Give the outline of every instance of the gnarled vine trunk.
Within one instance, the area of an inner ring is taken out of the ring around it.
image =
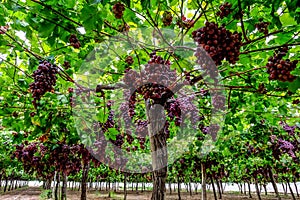
[[[152,172],[153,180],[153,188],[151,200],[165,200],[165,195],[166,188],[165,186],[167,174],[167,167],[168,157],[167,152],[166,137],[164,133],[165,117],[164,110],[162,106],[156,104],[152,105],[150,101],[146,101],[146,110],[148,122],[149,123],[148,128],[150,143],[152,159],[152,166],[153,174]]]
[[[127,174],[125,171],[124,176],[124,200],[128,199],[127,198],[127,186],[126,188],[127,184],[126,186],[127,182]]]
[[[269,174],[271,181],[272,184],[275,192],[276,194],[277,199],[280,200],[281,200],[281,198],[279,194],[277,186],[275,181],[271,167],[269,167],[268,170],[269,170]]]
[[[210,178],[213,190],[214,198],[216,200],[217,200],[217,197],[214,183],[212,175],[210,175]]]
[[[205,163],[201,163],[201,167],[202,179],[202,200],[207,200],[206,185],[206,168]]]
[[[258,181],[256,177],[255,178],[255,186],[257,195],[259,200],[261,200],[260,191],[258,185]]]
[[[294,193],[290,185],[289,179],[287,178],[286,177],[287,184],[289,188],[290,192],[292,196],[292,199],[295,200],[296,200]]]
[[[63,184],[61,190],[61,200],[67,200],[67,176],[63,171],[62,173],[62,182]]]
[[[54,193],[55,200],[58,200],[59,198],[58,192],[59,192],[60,177],[60,173],[58,172],[56,172],[56,180],[55,191],[55,195]]]
[[[248,186],[249,198],[252,198],[251,192],[250,181],[247,181]]]
[[[180,181],[181,183],[179,176],[178,178],[177,184],[178,192],[177,190],[178,194],[178,200],[181,200],[181,197],[180,188],[181,190],[180,185]]]
[[[87,198],[87,183],[88,175],[89,167],[89,163],[85,164],[84,164],[82,173],[81,188],[81,200],[86,200]]]

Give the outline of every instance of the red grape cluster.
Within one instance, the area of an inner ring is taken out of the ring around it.
[[[121,104],[120,109],[122,117],[125,123],[126,131],[130,132],[132,127],[131,126],[132,120],[135,115],[135,107],[139,94],[145,100],[151,99],[153,104],[159,104],[163,106],[170,120],[174,120],[176,126],[181,126],[184,117],[190,118],[193,124],[196,124],[198,120],[198,110],[196,106],[194,106],[192,101],[194,97],[192,95],[188,96],[180,93],[176,100],[173,95],[185,84],[183,83],[175,84],[177,81],[177,76],[176,71],[170,69],[171,62],[163,59],[161,56],[156,55],[156,51],[150,54],[150,59],[143,70],[139,72],[131,69],[126,73],[123,80],[129,89],[124,91],[124,97],[129,100]],[[140,137],[146,137],[148,134],[148,121],[136,120],[135,119],[134,124],[135,133]],[[168,138],[170,134],[169,127],[170,124],[167,120],[164,125],[164,132]],[[145,145],[140,144],[141,148],[143,149]],[[127,151],[130,151],[128,147]]]
[[[120,32],[128,32],[130,30],[130,26],[126,23],[123,24],[118,26],[119,33]]]
[[[295,154],[295,152],[298,148],[297,147],[297,143],[293,142],[290,142],[281,138],[277,138],[277,136],[276,135],[272,135],[270,136],[272,147],[272,151],[274,158],[279,160],[281,155],[284,153],[286,153],[294,159],[294,161],[298,159],[297,158]]]
[[[81,46],[80,42],[75,34],[71,34],[69,40],[69,41],[71,45],[72,46],[77,49],[81,47]]]
[[[203,48],[214,61],[216,65],[221,65],[222,60],[225,59],[233,64],[239,59],[241,43],[241,38],[242,40],[241,34],[236,32],[232,33],[223,26],[219,27],[216,23],[212,22],[206,22],[204,27],[198,29],[192,32],[193,39],[197,42],[199,46]],[[199,60],[203,60],[203,57],[200,57]]]
[[[127,56],[125,60],[125,61],[128,65],[132,65],[134,62],[133,58],[131,57],[133,56]]]
[[[232,5],[228,2],[225,3],[219,6],[219,10],[220,9],[216,14],[218,17],[219,15],[222,20],[223,18],[228,16],[232,11],[231,9]]]
[[[123,15],[123,13],[125,9],[125,7],[122,3],[118,2],[119,3],[114,4],[112,11],[115,16],[117,19],[121,19]]]
[[[105,159],[105,150],[107,146],[107,142],[108,143],[106,139],[103,130],[102,132],[102,127],[101,123],[97,122],[93,124],[93,128],[95,133],[96,133],[96,140],[94,142],[95,150],[93,152],[97,157],[99,160],[103,162]]]
[[[40,100],[43,95],[47,92],[51,92],[54,90],[53,86],[55,86],[57,78],[56,75],[58,73],[58,69],[57,66],[51,64],[50,62],[46,61],[41,61],[39,65],[37,71],[36,69],[33,73],[34,82],[30,84],[30,89],[32,93],[32,95],[34,99],[32,102],[35,107],[37,106],[37,101]]]
[[[122,146],[124,143],[124,135],[120,134],[119,133],[116,137],[116,140],[111,140],[111,142],[119,148],[122,148]]]
[[[133,143],[134,139],[131,134],[126,134],[126,141],[129,142],[127,143],[131,145]]]
[[[295,105],[300,104],[300,99],[297,99],[293,100],[292,104],[297,104]]]
[[[274,56],[271,57],[267,60],[269,61],[266,66],[268,74],[269,73],[270,74],[269,79],[272,80],[279,80],[283,82],[289,81],[290,82],[294,81],[296,78],[296,77],[289,73],[295,69],[298,62],[298,60],[291,61],[288,59],[284,60],[283,57],[287,54],[288,48],[286,47],[282,47],[284,48],[281,48],[275,52]]]
[[[0,34],[5,34],[7,31],[9,27],[9,25],[4,25],[6,26],[0,26]]]
[[[224,110],[225,106],[226,100],[225,96],[221,94],[214,94],[212,97],[212,104],[214,109],[219,110]]]
[[[130,70],[125,74],[124,78],[124,82],[128,85],[134,88],[137,86],[141,86],[135,91],[131,91],[133,92],[129,100],[130,104],[134,104],[136,101],[136,92],[144,97],[145,100],[149,98],[154,100],[158,100],[164,97],[164,94],[171,92],[167,87],[176,81],[176,73],[174,70],[170,70],[170,61],[165,61],[162,57],[158,56],[154,53],[151,53],[151,58],[143,71],[139,74],[135,70]],[[131,115],[134,115],[133,110]],[[134,106],[130,106],[133,108],[134,110]]]
[[[145,137],[139,137],[138,135],[137,139],[139,140],[140,147],[141,149],[145,149],[145,144],[146,140]]]
[[[182,18],[176,21],[178,22],[176,23],[179,27],[180,28],[190,28],[194,26],[195,21],[191,19],[187,19],[185,16],[182,16]]]
[[[163,19],[162,19],[164,26],[170,26],[172,22],[173,18],[173,17],[171,13],[172,12],[166,11],[163,13]]]
[[[178,101],[175,101],[171,102],[167,102],[165,107],[167,111],[167,116],[171,119],[169,120],[173,120],[175,117],[175,124],[176,126],[180,126],[181,120],[181,112],[180,105]]]
[[[137,120],[135,124],[136,124],[136,134],[140,137],[146,137],[148,134],[148,121],[138,120]]]
[[[205,134],[210,134],[213,140],[215,140],[217,136],[218,131],[220,130],[220,126],[217,124],[210,124],[212,125],[208,126],[201,127],[201,132],[202,130],[203,134],[207,135]]]
[[[259,32],[266,34],[264,35],[268,34],[268,27],[270,24],[270,22],[260,22],[256,24],[255,25],[256,29],[257,28]]]
[[[300,128],[296,128],[298,127],[296,125],[292,126],[291,126],[286,123],[281,121],[280,124],[283,128],[289,135],[294,136],[295,134],[296,129],[298,129],[299,131]]]
[[[68,145],[63,142],[57,142],[55,150],[49,150],[51,149],[42,143],[34,142],[31,143],[16,145],[16,149],[13,154],[11,158],[16,158],[23,163],[23,166],[26,172],[30,173],[37,172],[38,176],[43,177],[50,177],[54,175],[54,169],[58,171],[62,172],[68,175],[71,173],[78,173],[81,168],[81,159],[91,159],[85,155],[86,156],[82,156],[84,148],[83,145]]]
[[[68,61],[64,61],[63,66],[65,70],[66,68],[66,70],[70,68],[71,66],[69,62]]]

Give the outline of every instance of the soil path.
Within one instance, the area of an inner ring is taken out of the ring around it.
[[[0,200],[43,200],[39,197],[43,189],[36,187],[30,187],[28,188],[23,188],[5,193],[0,195]],[[112,194],[111,198],[108,198],[108,193],[103,191],[99,192],[100,191],[88,191],[88,200],[123,200],[123,195],[121,191]],[[127,200],[149,200],[151,195],[150,192],[137,193],[137,192],[128,191]],[[223,194],[223,200],[237,200],[250,199],[246,196],[240,195],[241,194]],[[181,198],[184,200],[201,200],[201,194],[199,193],[192,196],[185,192],[181,192]],[[67,191],[67,200],[80,200],[80,191]],[[167,193],[167,197],[166,200],[176,200],[179,198],[175,192],[171,195]],[[271,196],[263,196],[262,200],[277,200],[272,193]],[[208,200],[213,200],[213,194],[208,193]],[[287,196],[286,198],[282,198],[282,200],[287,200],[292,198]],[[253,196],[252,200],[256,199],[254,193]]]

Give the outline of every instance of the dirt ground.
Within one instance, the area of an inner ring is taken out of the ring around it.
[[[8,192],[4,194],[0,194],[0,200],[43,200],[40,196],[42,192],[42,188],[35,188],[31,187],[29,188],[24,188]],[[123,193],[121,192],[112,193],[110,198],[108,197],[108,193],[103,191],[88,191],[88,200],[123,200]],[[137,193],[137,192],[128,191],[127,200],[149,200],[151,195],[150,192]],[[190,197],[189,193],[181,192],[181,200],[201,200],[201,193],[191,195]],[[223,197],[224,200],[231,200],[250,199],[246,196],[243,196],[239,194],[224,194]],[[80,200],[80,191],[67,191],[67,199],[74,200]],[[167,192],[167,200],[178,200],[177,192],[171,195]],[[267,200],[276,200],[276,198],[272,195],[268,196],[262,196],[262,199]],[[213,194],[208,192],[208,200],[213,200]],[[286,197],[281,200],[286,200],[291,199],[291,197]],[[252,199],[257,199],[254,194]]]

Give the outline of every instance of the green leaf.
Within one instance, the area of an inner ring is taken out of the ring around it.
[[[108,131],[108,136],[107,134],[108,139],[115,140],[116,140],[116,137],[119,133],[119,131],[114,128],[109,128]]]
[[[288,89],[292,92],[294,93],[295,92],[300,88],[300,78],[298,77],[297,79],[292,82],[288,84]]]
[[[144,11],[145,10],[150,9],[150,0],[141,0],[141,4]]]
[[[130,0],[121,0],[121,2],[122,2],[128,7],[130,7]]]
[[[43,38],[49,37],[53,32],[53,31],[56,26],[55,24],[51,23],[47,22],[49,21],[45,21],[41,23],[40,23],[38,31],[39,32],[39,36]]]
[[[283,26],[288,26],[297,25],[296,20],[295,22],[294,18],[291,17],[289,13],[287,13],[283,14],[281,17],[280,15],[280,20]]]

